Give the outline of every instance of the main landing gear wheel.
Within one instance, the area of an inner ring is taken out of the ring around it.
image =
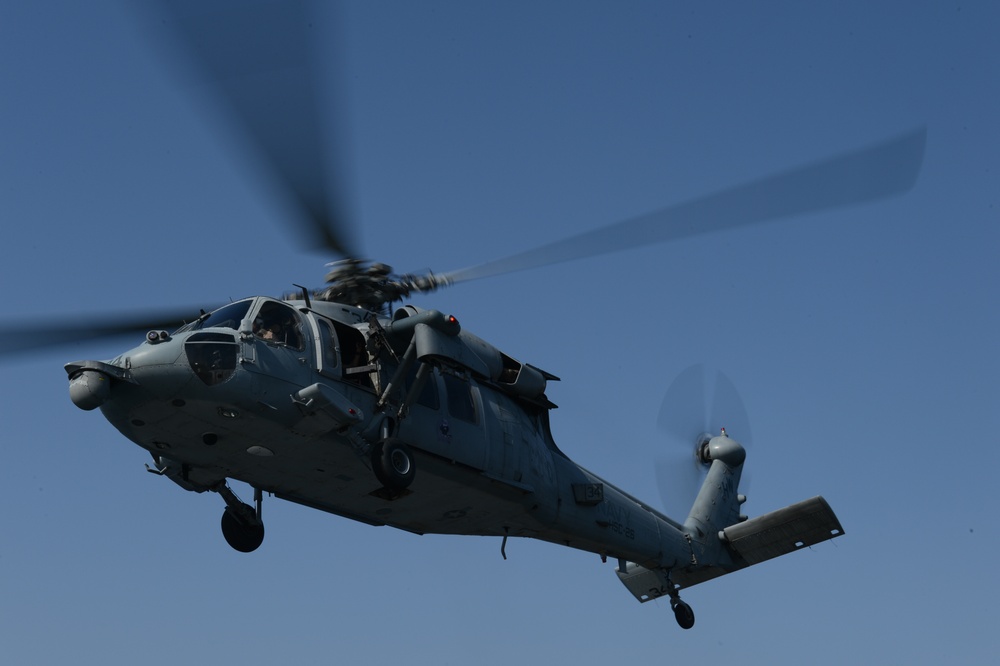
[[[411,484],[415,476],[415,466],[411,449],[399,439],[389,438],[380,441],[373,447],[371,451],[373,471],[380,482],[387,488],[393,490],[402,490]]]
[[[254,493],[256,508],[241,501],[224,481],[215,486],[212,490],[219,493],[226,502],[226,507],[221,520],[221,526],[224,538],[231,547],[240,552],[248,553],[257,549],[262,543],[264,536],[264,526],[261,518],[262,498],[263,494],[260,488],[255,488]]]
[[[694,626],[695,620],[693,609],[687,604],[679,599],[671,600],[671,604],[674,612],[676,621],[681,628],[686,630],[690,629]]]
[[[264,538],[264,525],[256,520],[253,508],[243,504],[253,519],[248,522],[246,512],[227,506],[222,516],[221,525],[223,535],[228,544],[237,551],[247,553],[254,551],[261,545]]]

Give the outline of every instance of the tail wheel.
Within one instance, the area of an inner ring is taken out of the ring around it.
[[[678,599],[672,604],[676,620],[679,626],[685,630],[690,629],[694,626],[695,620],[693,609],[686,603]]]
[[[415,476],[415,466],[412,452],[408,446],[399,439],[389,438],[380,441],[372,449],[372,459],[373,471],[380,482],[387,488],[394,490],[402,490],[411,484]]]

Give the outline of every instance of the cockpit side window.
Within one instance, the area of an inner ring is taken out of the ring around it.
[[[296,311],[288,305],[274,301],[266,301],[261,307],[256,316],[253,323],[253,332],[256,337],[267,342],[284,345],[290,348],[302,350],[301,321]]]

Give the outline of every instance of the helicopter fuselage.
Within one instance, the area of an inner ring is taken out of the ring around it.
[[[462,329],[453,318],[407,306],[388,320],[359,308],[326,302],[285,302],[261,297],[235,302],[171,334],[153,331],[142,345],[107,363],[89,361],[67,365],[74,399],[82,408],[97,406],[120,432],[153,455],[157,470],[191,491],[213,490],[233,478],[275,496],[373,525],[387,525],[415,533],[533,537],[650,567],[669,568],[691,560],[691,545],[680,525],[571,461],[555,444],[550,431],[545,384],[554,376],[513,359]],[[406,488],[386,488],[372,472],[371,448],[389,437],[411,448],[417,473]],[[96,380],[106,394],[96,397],[80,384]]]
[[[228,304],[173,332],[151,330],[143,344],[111,360],[67,363],[71,399],[80,409],[99,409],[122,434],[152,454],[155,472],[194,492],[215,491],[226,501],[221,530],[232,548],[246,553],[258,548],[265,534],[260,512],[264,493],[371,525],[387,525],[411,532],[502,537],[503,557],[508,537],[531,537],[617,559],[616,575],[639,602],[668,596],[679,626],[691,628],[694,611],[679,598],[678,590],[844,534],[828,503],[819,496],[750,520],[739,512],[745,497],[737,493],[746,451],[725,433],[700,437],[695,451],[708,472],[684,522],[675,521],[573,462],[554,442],[549,425],[550,403],[544,389],[556,376],[516,360],[463,329],[454,317],[405,305],[388,318],[362,308],[323,301],[282,301],[258,296]],[[227,484],[231,478],[253,486],[256,508],[241,501]]]

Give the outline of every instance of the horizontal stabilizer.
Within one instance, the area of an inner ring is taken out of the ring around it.
[[[813,498],[725,528],[717,534],[726,545],[727,554],[719,561],[693,558],[689,565],[651,570],[628,561],[624,570],[619,566],[616,570],[619,579],[641,603],[664,596],[669,596],[674,588],[680,590],[768,560],[843,535],[844,531],[832,509],[822,497]]]
[[[723,529],[724,540],[750,566],[845,534],[839,521],[825,499],[818,496]]]

